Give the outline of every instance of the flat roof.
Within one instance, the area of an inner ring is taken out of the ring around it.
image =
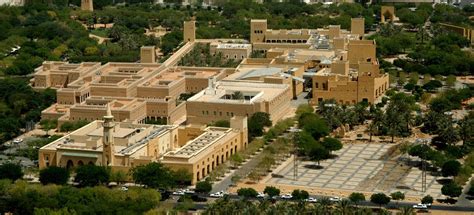
[[[278,96],[290,87],[286,84],[274,84],[257,82],[235,81],[225,81],[221,81],[216,84],[215,88],[211,89],[208,88],[198,93],[189,99],[188,98],[188,102],[194,102],[192,101],[201,102],[228,103],[232,103],[236,104],[241,103],[251,103],[261,101],[269,101]],[[249,100],[243,99],[239,100],[227,99],[223,98],[227,95],[233,93],[239,91],[244,95],[252,98]]]
[[[203,134],[185,144],[183,147],[174,152],[170,152],[164,156],[175,157],[190,158],[197,155],[202,151],[223,137],[233,129],[227,128],[209,127]]]

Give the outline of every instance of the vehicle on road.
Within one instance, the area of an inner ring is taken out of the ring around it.
[[[185,192],[182,190],[179,190],[175,191],[171,194],[175,195],[179,195],[182,196],[180,195],[185,195]]]
[[[210,196],[211,197],[217,198],[221,198],[225,196],[224,195],[228,194],[227,193],[223,191],[219,191],[215,193],[211,193]]]
[[[119,189],[123,191],[128,191],[128,187],[124,186],[123,186]]]
[[[265,198],[266,196],[266,194],[260,192],[259,194],[258,192],[257,198]]]
[[[328,199],[332,202],[340,202],[342,199],[340,197],[334,196],[336,197],[331,197]]]
[[[294,197],[290,194],[284,194],[279,197],[282,199],[291,199]]]
[[[317,199],[312,197],[310,197],[304,200],[305,201],[311,203],[316,203],[317,201]]]
[[[195,191],[194,190],[186,189],[182,191],[186,194],[195,194]]]
[[[23,139],[19,138],[15,139],[13,141],[14,144],[19,144],[23,142]]]
[[[420,203],[412,206],[414,207],[412,208],[417,209],[426,209],[429,207],[425,204],[422,204]]]

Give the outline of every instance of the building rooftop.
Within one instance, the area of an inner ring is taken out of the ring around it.
[[[217,46],[218,49],[249,49],[251,48],[251,44],[243,44],[227,43],[219,43]]]
[[[121,123],[116,123],[113,129],[113,133],[115,145],[115,150],[116,154],[128,155],[132,154],[137,150],[143,146],[149,141],[165,133],[171,129],[175,128],[175,126],[165,125],[133,124],[131,123],[123,122]],[[71,153],[80,153],[80,151],[91,151],[102,152],[102,145],[103,131],[102,120],[96,120],[67,135],[66,135],[55,141],[42,147],[41,150],[66,150]],[[79,151],[71,152],[70,150],[81,150]]]
[[[263,101],[269,101],[285,92],[289,87],[288,85],[284,84],[273,84],[257,82],[229,81],[221,81],[213,85],[213,87],[209,87],[206,89],[198,93],[189,99],[188,98],[188,102],[197,102],[201,101],[205,102],[226,103],[232,103],[236,104],[243,103],[251,103]],[[243,96],[243,99],[232,99],[231,95],[237,91],[241,92]]]
[[[169,157],[173,157],[190,158],[197,155],[202,151],[209,147],[220,139],[224,137],[224,136],[233,129],[229,128],[208,127],[205,132],[196,138],[192,140],[187,143],[182,147],[176,151],[167,153],[165,156]]]

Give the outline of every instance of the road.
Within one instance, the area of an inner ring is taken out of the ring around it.
[[[252,157],[249,161],[245,163],[239,168],[232,173],[227,176],[222,180],[214,184],[213,188],[211,192],[216,192],[224,190],[227,190],[232,183],[231,179],[233,175],[238,175],[242,178],[246,177],[258,164],[261,160],[263,156],[262,153],[258,153],[258,154]]]
[[[436,210],[453,211],[470,212],[474,212],[474,207],[465,206],[451,205],[434,205],[428,210]],[[393,201],[383,207],[390,209],[404,207],[411,207],[418,203],[412,202],[397,202]],[[373,207],[378,207],[380,206],[375,204],[368,201],[363,201],[358,203],[358,205],[362,206]],[[197,209],[201,210],[205,209],[210,202],[209,201],[205,203],[195,203],[195,209]],[[230,194],[229,197],[232,200],[239,200],[242,198],[234,194]],[[329,196],[310,196],[318,199],[325,198],[329,198]],[[208,195],[202,194],[198,196],[211,199]],[[287,200],[277,199],[277,201],[294,201],[292,200]],[[259,201],[256,198],[252,200]]]

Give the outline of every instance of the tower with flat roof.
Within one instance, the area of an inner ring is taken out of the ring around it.
[[[353,34],[357,34],[360,36],[358,37],[363,37],[365,32],[365,19],[363,18],[352,18],[351,21],[351,33]]]
[[[195,36],[195,32],[196,28],[195,25],[195,21],[193,20],[189,21],[184,21],[183,38],[184,42],[194,42],[196,38]]]
[[[153,46],[142,46],[140,50],[140,58],[141,56],[140,62],[143,63],[155,63],[156,61],[155,47]]]
[[[93,11],[93,0],[81,0],[81,10],[88,11]]]
[[[251,43],[262,42],[264,42],[265,37],[265,33],[267,29],[267,20],[256,20],[252,19],[250,25],[251,29],[250,36]]]

